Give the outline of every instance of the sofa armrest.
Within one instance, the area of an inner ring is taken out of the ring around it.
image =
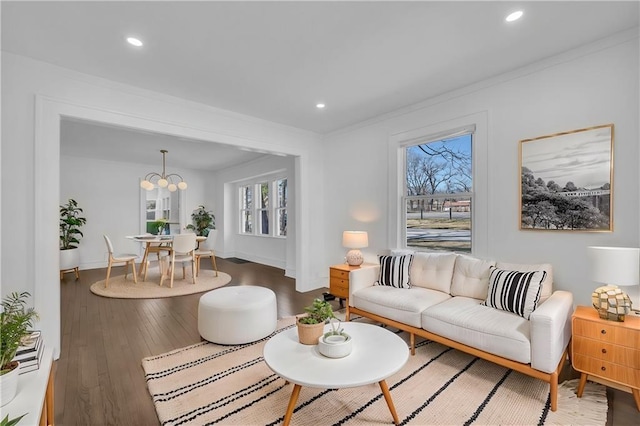
[[[531,361],[531,368],[550,373],[555,371],[567,347],[571,337],[571,318],[573,311],[573,298],[572,293],[565,291],[556,291],[530,315]]]
[[[350,272],[349,289],[349,305],[353,306],[352,302],[353,298],[353,293],[361,289],[372,286],[377,281],[379,274],[379,265],[367,265]]]

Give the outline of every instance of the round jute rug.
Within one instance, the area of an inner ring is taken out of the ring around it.
[[[143,281],[138,276],[138,284],[134,283],[132,275],[130,273],[125,281],[124,275],[110,277],[108,288],[105,288],[105,280],[101,280],[92,284],[90,290],[95,294],[106,297],[115,298],[162,298],[186,295],[196,293],[208,291],[228,284],[231,280],[231,276],[223,272],[219,272],[216,278],[215,271],[207,270],[201,270],[196,280],[196,285],[192,283],[190,272],[188,270],[185,281],[182,278],[182,270],[177,270],[174,279],[173,288],[169,287],[170,280],[165,278],[162,288],[159,284],[160,282],[160,276],[158,272],[153,273],[150,271],[147,277],[147,281]]]

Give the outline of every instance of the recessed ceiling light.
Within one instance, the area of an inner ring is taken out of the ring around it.
[[[320,103],[316,104],[316,106],[318,109],[322,109],[325,108],[326,105],[323,103]]]
[[[129,37],[126,39],[129,44],[130,44],[137,47],[142,47],[143,45],[142,41],[134,37]]]
[[[505,19],[507,22],[511,22],[515,21],[519,19],[523,16],[523,11],[515,11],[507,16]]]

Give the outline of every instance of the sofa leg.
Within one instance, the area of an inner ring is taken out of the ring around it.
[[[559,373],[555,372],[551,374],[550,387],[550,407],[551,411],[555,412],[557,410],[558,388],[558,374]]]
[[[415,334],[411,333],[410,334],[410,347],[412,357],[414,354],[415,356]]]

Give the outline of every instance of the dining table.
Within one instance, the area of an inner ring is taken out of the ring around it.
[[[166,252],[171,255],[173,236],[171,235],[163,235],[144,234],[140,235],[125,236],[127,238],[145,244],[145,248],[143,258],[140,264],[138,275],[146,278],[146,274],[148,266],[149,256],[150,253],[155,253]],[[196,241],[199,248],[199,244],[208,238],[204,236],[196,236]]]

